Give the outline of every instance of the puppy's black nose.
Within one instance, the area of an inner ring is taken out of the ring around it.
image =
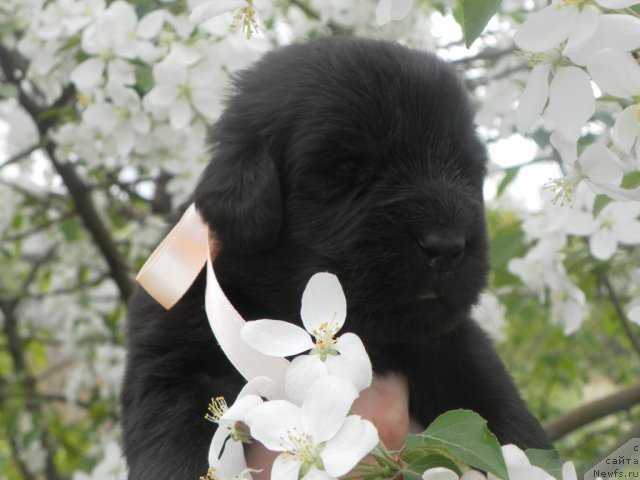
[[[456,267],[462,258],[465,250],[466,243],[465,238],[461,235],[453,233],[437,233],[431,232],[422,236],[419,240],[419,245],[422,251],[427,258],[431,267],[436,270],[447,270]]]

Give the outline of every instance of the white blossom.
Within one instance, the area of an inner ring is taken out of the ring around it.
[[[232,406],[228,407],[226,401],[221,397],[213,398],[209,405],[209,412],[206,417],[210,421],[219,424],[211,441],[208,458],[210,467],[214,468],[225,479],[229,479],[241,472],[246,472],[247,468],[243,448],[243,442],[249,441],[248,434],[240,429],[248,414],[255,407],[263,403],[262,397],[268,398],[272,396],[274,386],[272,381],[265,377],[257,377],[250,380],[241,390]]]
[[[550,183],[549,188],[556,192],[556,199],[564,203],[572,203],[577,190],[582,184],[586,184],[595,194],[606,194],[615,199],[628,199],[625,195],[633,195],[633,191],[626,191],[620,187],[623,174],[619,159],[610,149],[600,144],[593,144],[588,146],[578,158],[567,164],[567,174],[563,177]]]
[[[554,477],[541,468],[533,465],[522,450],[514,445],[503,445],[502,450],[510,480],[555,480]],[[562,468],[562,478],[558,480],[577,480],[577,476],[573,462],[565,462]],[[488,473],[488,480],[498,480],[493,474]]]
[[[610,259],[618,248],[618,244],[633,245],[640,243],[640,222],[638,218],[640,215],[640,202],[612,202],[605,206],[599,213],[595,220],[593,231],[589,239],[590,250],[592,255],[596,258],[602,260],[606,260]]]
[[[303,294],[301,313],[302,321],[305,329],[287,322],[274,320],[258,320],[246,323],[241,332],[243,339],[255,349],[267,355],[276,356],[289,356],[310,350],[309,355],[300,355],[293,359],[286,373],[286,391],[291,400],[299,404],[304,400],[310,387],[318,378],[328,375],[336,375],[349,380],[359,392],[368,387],[372,379],[372,368],[369,358],[359,337],[352,333],[346,333],[337,338],[335,336],[344,324],[346,316],[346,300],[340,284],[334,275],[322,272],[314,275],[309,281]]]
[[[640,96],[640,66],[632,55],[615,49],[608,48],[599,51],[591,56],[587,64],[587,68],[591,76],[596,83],[605,93],[622,98],[632,98],[635,96]]]
[[[206,59],[199,61],[196,55],[183,56],[176,51],[172,51],[167,58],[155,66],[153,70],[156,83],[153,89],[145,96],[143,101],[146,108],[153,113],[166,112],[172,127],[177,130],[182,129],[191,123],[195,114],[200,114],[208,121],[212,121],[219,112],[219,98],[210,90],[212,79],[219,75],[219,70],[216,65]]]
[[[380,0],[376,9],[376,21],[379,26],[384,25],[392,21],[398,21],[404,19],[409,12],[413,4],[413,0]]]
[[[494,338],[501,341],[506,338],[504,332],[506,321],[505,319],[506,309],[500,302],[498,298],[494,293],[488,292],[484,292],[480,298],[479,303],[474,307],[472,315],[473,319],[488,333]]]
[[[246,0],[210,0],[201,2],[193,8],[189,18],[192,23],[200,24],[214,17],[226,12],[239,10],[246,7],[249,7],[249,2]]]
[[[264,403],[251,410],[246,419],[253,437],[271,450],[281,452],[275,460],[272,469],[272,477],[281,480],[296,480],[300,478],[321,478],[327,480],[335,479],[347,473],[368,453],[378,444],[378,433],[372,423],[355,415],[347,415],[358,393],[351,383],[339,377],[326,376],[317,380],[310,388],[301,407],[284,400],[276,400]]]

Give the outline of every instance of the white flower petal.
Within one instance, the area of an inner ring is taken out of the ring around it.
[[[109,133],[113,131],[120,121],[115,108],[113,105],[102,102],[100,103],[96,103],[89,105],[83,113],[83,119],[87,125],[96,128],[105,133]]]
[[[215,462],[219,462],[220,453],[225,445],[225,442],[232,443],[231,439],[227,440],[230,434],[229,429],[225,427],[219,426],[216,430],[212,439],[210,446],[208,457],[208,462],[211,467]]]
[[[220,459],[210,451],[209,458],[209,466],[214,467],[222,479],[231,479],[240,472],[247,468],[246,462],[244,454],[243,442],[228,440],[224,446],[224,450]]]
[[[596,3],[605,8],[610,9],[620,9],[629,7],[638,4],[638,0],[596,0]]]
[[[602,260],[607,260],[611,258],[617,249],[617,240],[610,230],[606,229],[600,230],[590,237],[590,251],[595,258]]]
[[[296,480],[298,479],[299,471],[302,465],[301,463],[288,456],[280,455],[274,460],[271,472],[271,479]]]
[[[580,156],[579,161],[580,168],[584,175],[588,177],[591,181],[599,184],[606,183],[618,187],[623,177],[623,172],[620,166],[618,158],[606,147],[600,144],[592,144],[587,147]]]
[[[633,189],[627,189],[610,185],[612,184],[598,183],[591,183],[589,186],[593,192],[604,194],[614,200],[623,201],[640,201],[640,187]]]
[[[600,50],[606,48],[613,48],[625,52],[629,52],[640,47],[640,19],[628,15],[620,14],[606,14],[599,17],[598,26],[588,40],[581,43],[580,47],[565,53],[576,65],[584,65],[588,63],[591,56]]]
[[[136,132],[144,135],[150,132],[151,128],[151,121],[149,117],[145,112],[141,111],[137,111],[132,113],[131,118],[131,123],[133,127]]]
[[[133,131],[128,124],[124,123],[119,125],[116,130],[115,141],[116,139],[116,149],[118,154],[124,156],[129,154],[135,145],[135,136]]]
[[[406,17],[410,10],[413,4],[413,0],[380,0],[376,9],[376,22],[379,27],[393,21],[399,21]]]
[[[597,230],[598,226],[590,212],[586,212],[574,211],[566,218],[564,227],[566,232],[572,235],[587,236],[592,234]]]
[[[182,85],[186,83],[188,77],[187,70],[188,66],[182,61],[175,57],[170,55],[161,62],[155,65],[153,69],[153,75],[157,85],[165,84]]]
[[[248,413],[257,406],[263,403],[263,401],[258,395],[248,395],[238,398],[230,408],[221,416],[220,421],[231,422],[243,421]]]
[[[248,395],[257,395],[269,399],[273,396],[275,389],[275,384],[272,379],[264,376],[259,376],[251,379],[241,390],[238,395],[238,399]]]
[[[508,466],[530,466],[530,462],[527,456],[521,449],[516,446],[512,444],[508,444],[501,447],[505,461]]]
[[[476,470],[469,470],[463,474],[460,478],[460,480],[486,480],[487,478],[480,472]]]
[[[459,476],[453,471],[447,468],[441,467],[437,467],[428,470],[423,473],[422,480],[458,480]]]
[[[337,432],[348,413],[354,401],[358,396],[358,391],[347,381],[337,376],[326,376],[319,379],[311,386],[302,406],[301,420],[304,430],[312,436],[315,444],[328,440]]]
[[[372,379],[372,367],[370,359],[360,338],[356,335],[352,333],[346,333],[337,340],[335,347],[340,354],[336,356],[330,356],[326,359],[326,363],[329,373],[344,378],[354,385],[357,390],[361,391],[370,386]]]
[[[308,355],[302,355],[293,359],[286,372],[285,385],[285,389],[289,400],[298,405],[302,405],[312,384],[321,377],[328,375],[328,371],[325,362],[321,361],[318,355],[312,354]]]
[[[137,23],[137,15],[133,6],[125,1],[117,0],[108,7],[107,11],[113,22],[118,24],[118,26],[127,32],[132,31],[135,27]]]
[[[521,97],[516,113],[516,121],[518,130],[522,133],[526,133],[536,120],[540,117],[548,99],[549,91],[549,82],[550,64],[539,64],[533,68]]]
[[[335,275],[325,272],[321,272],[313,275],[307,284],[302,299],[301,315],[304,326],[309,333],[319,329],[325,323],[329,324],[329,328],[339,329],[343,326],[346,316],[346,300],[342,288],[338,279]]]
[[[179,130],[184,128],[189,125],[193,116],[193,112],[190,103],[185,98],[179,97],[171,104],[169,111],[169,118],[172,128]]]
[[[617,118],[614,126],[611,131],[611,137],[617,148],[630,155],[633,146],[640,135],[640,122],[638,118],[638,110],[640,107],[637,105],[633,105],[623,110]]]
[[[550,138],[550,142],[555,149],[559,152],[562,159],[566,164],[571,165],[574,163],[577,158],[577,139],[572,140],[568,139],[556,130],[551,134]]]
[[[559,8],[557,4],[552,4],[533,14],[518,28],[514,36],[514,41],[519,48],[526,51],[535,52],[540,52],[552,49],[557,46],[567,38],[575,21],[579,13],[578,7],[570,6]]]
[[[102,83],[102,76],[105,65],[104,61],[98,58],[89,58],[79,65],[71,72],[70,77],[71,82],[75,85],[78,90],[83,91],[91,90]]]
[[[110,84],[114,83],[117,85],[134,85],[136,80],[135,73],[135,69],[133,64],[125,60],[118,58],[116,58],[107,63],[108,80]]]
[[[239,9],[247,6],[247,2],[244,0],[216,0],[214,1],[206,1],[194,8],[189,17],[190,21],[196,24],[201,24],[214,17],[226,12]]]
[[[166,10],[154,10],[144,16],[140,21],[137,28],[137,34],[140,38],[149,39],[156,37],[162,28],[166,17]]]
[[[277,320],[257,320],[248,322],[242,327],[241,334],[243,340],[256,350],[267,355],[284,357],[297,354],[313,348],[314,344],[309,335],[304,329],[288,322]]]
[[[560,132],[568,139],[577,139],[580,135],[582,128],[595,112],[595,99],[588,75],[580,68],[570,66],[559,68],[550,85],[548,112]]]
[[[174,84],[158,84],[150,90],[145,96],[143,100],[143,103],[146,108],[151,111],[156,111],[159,109],[166,109],[176,100],[178,92]]]
[[[599,23],[599,19],[601,14],[600,10],[596,6],[588,5],[583,8],[575,22],[564,50],[564,55],[568,55],[573,51],[580,49],[584,43],[589,40],[596,30]]]
[[[590,58],[587,64],[587,68],[592,78],[603,91],[611,95],[624,98],[630,98],[636,95],[640,95],[640,67],[632,55],[612,48],[607,48],[594,53]]]
[[[569,461],[563,464],[562,469],[562,480],[578,480],[576,470],[574,465],[573,462]]]
[[[301,480],[336,480],[335,478],[323,470],[318,469],[314,464],[309,471]],[[278,476],[273,478],[279,478]]]
[[[613,227],[613,231],[619,242],[626,245],[635,245],[640,243],[640,223],[636,221],[627,223],[615,225]]]
[[[194,108],[209,121],[213,121],[220,114],[221,108],[218,95],[211,91],[202,89],[193,90],[192,97],[192,101]]]
[[[271,401],[262,403],[254,408],[246,415],[245,422],[250,427],[251,435],[269,449],[275,451],[283,451],[295,449],[287,434],[294,428],[299,428],[300,408],[290,402],[283,400],[273,400]]]
[[[346,474],[366,455],[373,450],[379,441],[378,432],[375,426],[370,422],[355,415],[349,415],[345,420],[337,433],[326,444],[321,454],[325,470],[334,477],[338,477]]]

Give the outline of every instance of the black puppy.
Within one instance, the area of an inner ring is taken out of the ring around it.
[[[245,319],[270,318],[299,322],[300,297],[309,278],[318,271],[335,272],[344,287],[348,305],[346,329],[361,335],[377,372],[400,371],[409,381],[411,413],[423,426],[448,409],[465,408],[481,413],[502,444],[513,443],[521,447],[552,448],[538,421],[530,414],[489,340],[468,314],[487,281],[488,255],[482,192],[487,153],[474,132],[473,114],[462,86],[452,69],[431,55],[386,42],[351,38],[329,38],[272,52],[235,79],[235,91],[212,135],[212,158],[195,192],[195,204],[224,247],[214,265],[224,291]],[[194,479],[207,470],[206,454],[215,426],[202,419],[210,396],[223,395],[231,402],[244,383],[214,341],[204,314],[204,279],[202,275],[176,307],[167,312],[139,288],[131,303],[128,364],[122,398],[126,454],[132,479]]]

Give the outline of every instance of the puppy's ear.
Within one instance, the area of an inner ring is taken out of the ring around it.
[[[212,158],[205,170],[195,191],[195,203],[198,210],[224,248],[235,253],[250,253],[267,249],[275,243],[281,227],[282,213],[280,185],[277,164],[264,146],[229,143],[222,141],[215,146]]]

